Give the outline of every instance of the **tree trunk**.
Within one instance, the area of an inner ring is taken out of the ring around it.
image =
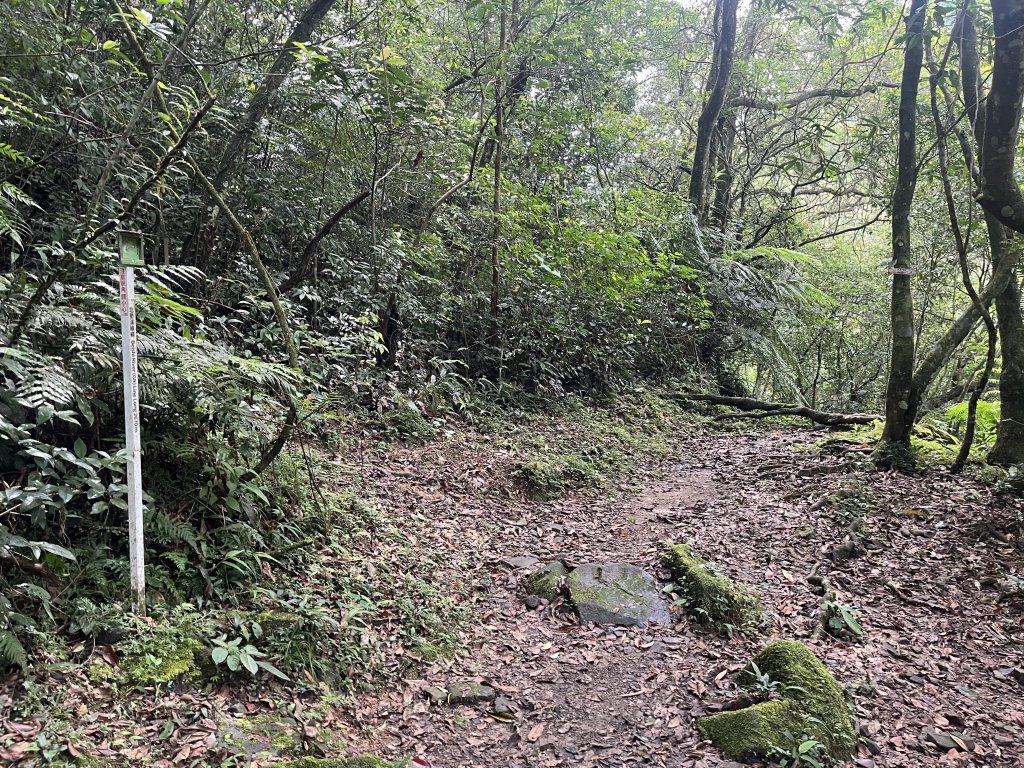
[[[878,456],[882,461],[895,456],[904,448],[909,459],[910,439],[915,416],[912,392],[915,357],[913,300],[911,289],[911,240],[910,215],[917,179],[916,152],[916,127],[918,90],[923,63],[923,31],[926,0],[913,0],[906,23],[907,37],[900,93],[897,180],[892,201],[892,288],[890,317],[892,338],[889,373],[885,401],[885,423]]]
[[[1001,409],[996,441],[988,457],[991,464],[1010,465],[1024,463],[1024,321],[1021,314],[1021,290],[1015,273],[1003,292],[996,297],[995,302],[999,329],[1002,364],[999,383]],[[993,259],[1007,260],[1014,265],[1020,257],[1019,248],[1006,237],[1006,232],[1002,225],[991,216],[987,216],[992,246]],[[993,229],[997,232],[998,242],[993,242]]]
[[[996,441],[988,457],[989,463],[1010,465],[1024,462],[1024,322],[1021,315],[1021,294],[1015,267],[1020,254],[1003,222],[982,200],[987,179],[999,178],[1008,153],[1011,170],[1016,150],[1016,139],[1021,113],[1021,81],[1020,61],[1024,44],[1024,33],[1012,24],[1021,24],[1024,5],[1019,2],[997,2],[992,2],[997,34],[991,93],[986,97],[983,92],[976,26],[970,10],[965,12],[956,41],[961,51],[961,71],[965,110],[974,130],[982,188],[979,203],[986,208],[986,223],[994,271],[1008,273],[1009,279],[995,298],[1002,364],[999,385],[1001,412]],[[1013,131],[1013,144],[1005,145],[1006,131]],[[1004,125],[1009,111],[1012,125]]]
[[[739,98],[742,85],[735,77],[731,77],[727,101],[724,107],[716,128],[717,139],[715,195],[711,216],[716,225],[723,235],[728,232],[736,174],[733,157],[737,136],[738,114],[741,107],[731,105]],[[749,63],[752,58],[768,15],[757,8],[752,8],[745,20],[741,32],[742,44],[735,60],[743,65]]]
[[[269,109],[273,97],[297,62],[295,44],[308,42],[315,29],[335,4],[337,0],[313,0],[299,19],[267,74],[253,95],[242,118],[223,153],[219,170],[213,180],[218,192],[232,178],[257,126]]]
[[[700,222],[706,221],[709,192],[709,167],[715,130],[727,97],[735,55],[738,0],[719,0],[716,7],[717,35],[710,74],[707,85],[708,97],[698,121],[697,137],[689,189],[690,202]]]
[[[1019,0],[992,0],[994,39],[994,56],[990,92],[986,100],[985,137],[981,160],[981,184],[977,199],[983,207],[1005,225],[1019,232],[1024,232],[1024,196],[1015,176],[1014,169],[1019,131],[1024,100],[1024,3]]]
[[[504,133],[504,76],[507,14],[503,9],[500,14],[499,49],[498,66],[494,84],[495,90],[495,133],[494,174],[492,208],[491,284],[489,302],[489,321],[488,340],[491,345],[499,344],[499,311],[502,276],[501,253],[501,194]]]
[[[282,294],[300,285],[305,280],[316,258],[321,241],[329,235],[345,215],[371,195],[370,191],[364,190],[348,201],[324,222],[307,244],[302,253],[295,268],[279,289]]]
[[[938,98],[941,72],[948,59],[944,59],[940,67],[934,60],[929,46],[926,53],[930,72],[929,83],[931,112],[936,133],[936,148],[941,182],[951,229],[956,245],[962,283],[976,310],[981,316],[987,331],[987,348],[985,366],[971,393],[961,446],[956,459],[951,467],[951,472],[960,473],[968,461],[976,430],[978,403],[985,392],[993,369],[998,334],[996,326],[986,306],[975,289],[970,271],[968,245],[970,229],[965,236],[961,228],[949,171],[947,137],[951,131],[940,111]],[[954,103],[951,97],[946,94],[947,118],[952,122]]]

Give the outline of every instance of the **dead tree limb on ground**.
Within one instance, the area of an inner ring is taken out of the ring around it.
[[[736,408],[741,413],[724,414],[718,417],[719,420],[734,418],[766,418],[778,416],[796,416],[806,418],[815,423],[827,426],[847,426],[861,424],[869,424],[884,417],[874,414],[847,414],[827,412],[797,404],[787,403],[773,403],[745,397],[735,397],[698,393],[684,393],[673,394],[674,398],[704,402]]]

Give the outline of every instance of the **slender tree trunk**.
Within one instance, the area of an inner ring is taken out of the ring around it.
[[[941,65],[936,65],[929,46],[927,50],[929,70],[929,88],[931,112],[936,134],[936,145],[939,169],[947,212],[954,237],[963,285],[973,305],[982,318],[987,332],[987,348],[985,366],[971,393],[961,446],[950,471],[957,473],[962,471],[969,458],[976,431],[977,406],[987,387],[994,364],[997,340],[997,329],[987,307],[982,301],[974,286],[970,272],[968,248],[971,231],[970,226],[965,234],[960,225],[949,170],[947,139],[950,131],[939,107],[938,95],[940,88],[940,78],[948,59],[949,48]],[[947,97],[947,118],[951,121],[953,101]]]
[[[708,96],[698,121],[696,143],[689,188],[690,202],[700,222],[706,221],[710,188],[709,171],[714,134],[728,93],[735,55],[738,0],[718,0],[716,15],[718,22],[717,34],[710,74],[707,85]]]
[[[496,345],[499,341],[499,316],[502,275],[501,252],[501,194],[504,133],[504,77],[507,19],[506,14],[503,9],[500,14],[499,49],[498,66],[494,84],[495,90],[495,141],[492,213],[491,280],[489,308],[489,322],[488,339],[490,343]]]
[[[371,195],[370,191],[364,190],[348,201],[324,222],[305,247],[296,267],[280,287],[280,292],[284,293],[303,283],[310,271],[311,267],[315,261],[321,241],[329,235],[345,215]]]
[[[717,150],[715,157],[717,176],[715,183],[715,196],[711,214],[716,225],[723,234],[727,234],[730,218],[736,174],[733,157],[737,136],[737,126],[740,107],[731,105],[740,95],[741,82],[734,75],[730,80],[726,103],[716,126]],[[735,60],[744,66],[752,59],[759,38],[768,17],[766,13],[754,7],[745,19],[740,35],[742,43]]]
[[[300,17],[270,69],[252,97],[240,122],[229,140],[221,159],[220,167],[213,179],[215,187],[219,192],[234,175],[239,163],[248,147],[257,126],[269,109],[272,99],[297,62],[295,44],[308,42],[315,29],[335,4],[337,0],[313,0]]]
[[[892,288],[890,317],[892,338],[889,371],[885,401],[885,421],[882,439],[876,454],[880,461],[902,463],[910,458],[910,438],[915,416],[912,392],[915,357],[913,300],[911,288],[911,239],[910,216],[917,179],[916,140],[917,99],[923,62],[923,31],[926,0],[913,0],[906,24],[907,36],[900,93],[897,179],[892,201]]]

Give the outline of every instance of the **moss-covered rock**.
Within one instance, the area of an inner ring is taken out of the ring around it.
[[[562,562],[554,561],[531,573],[527,578],[527,592],[550,601],[558,597],[563,579],[568,575],[568,571]]]
[[[788,700],[772,700],[737,710],[700,718],[698,722],[698,729],[703,736],[712,742],[728,757],[738,759],[769,754],[776,748],[781,748],[785,741],[784,734],[793,728],[795,718]]]
[[[283,632],[292,628],[302,622],[302,617],[297,614],[285,611],[271,610],[266,610],[255,615],[251,618],[259,624],[263,631],[264,635],[268,636]]]
[[[678,544],[669,548],[663,558],[677,585],[683,604],[690,613],[713,623],[725,623],[740,626],[754,622],[760,616],[761,602],[757,594],[747,587],[737,584],[716,570],[714,566],[687,544]]]
[[[449,685],[447,692],[447,699],[450,704],[474,704],[482,702],[492,701],[496,698],[497,692],[494,688],[477,682],[457,682]]]
[[[298,723],[294,719],[274,713],[264,713],[258,715],[235,717],[226,717],[218,722],[219,739],[223,747],[245,755],[249,758],[261,756],[293,755],[302,752],[302,740]]]
[[[406,761],[398,761],[390,762],[374,756],[365,755],[346,758],[321,758],[307,757],[278,764],[277,768],[401,768],[406,765]]]
[[[616,563],[596,563],[583,565],[573,570],[566,579],[566,586],[573,605],[582,622],[630,626],[648,624],[668,624],[671,620],[669,611],[660,589],[652,576],[636,566]]]
[[[89,664],[86,670],[87,677],[92,684],[97,685],[103,685],[115,681],[118,677],[118,673],[116,669],[104,661],[100,660],[95,660]]]
[[[788,751],[807,739],[817,740],[832,759],[841,760],[851,754],[856,745],[855,725],[843,692],[833,676],[812,651],[799,642],[784,640],[772,643],[763,650],[740,676],[740,682],[753,682],[757,672],[778,684],[781,698],[733,711],[724,712],[698,719],[698,730],[728,757],[735,759],[766,755],[777,749]]]
[[[590,458],[571,454],[546,453],[521,464],[518,469],[518,474],[528,493],[533,497],[540,500],[551,500],[562,496],[567,490],[584,486],[597,484],[601,479],[602,473]]]

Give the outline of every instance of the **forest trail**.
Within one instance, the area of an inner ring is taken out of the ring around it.
[[[999,594],[985,584],[1020,554],[987,534],[1008,513],[973,481],[942,474],[911,476],[874,473],[856,447],[808,451],[826,432],[696,433],[678,444],[677,461],[637,473],[609,493],[587,492],[546,504],[482,493],[503,471],[454,445],[407,448],[397,459],[387,504],[433,521],[420,531],[450,553],[449,571],[457,588],[461,579],[477,588],[465,656],[427,666],[382,694],[361,696],[348,713],[345,737],[351,748],[391,756],[416,755],[415,765],[449,768],[544,766],[728,766],[696,732],[693,720],[730,700],[736,672],[771,638],[798,638],[811,646],[855,697],[864,742],[851,766],[908,766],[933,765],[1024,766],[1020,607],[997,602]],[[726,636],[695,626],[679,611],[670,627],[627,628],[580,626],[561,604],[530,610],[524,605],[526,569],[505,563],[510,558],[562,559],[572,564],[599,561],[633,563],[667,580],[657,561],[666,541],[691,543],[720,565],[729,576],[759,589],[771,621],[762,636]],[[839,601],[856,607],[867,637],[862,644],[818,637],[821,597],[812,592],[806,577],[815,570],[828,575]],[[473,680],[494,687],[505,702],[455,706],[428,702],[425,688]],[[846,536],[851,523],[859,526],[867,548],[865,556],[837,565],[826,554]],[[401,471],[405,464],[436,469],[414,473]],[[954,748],[940,749],[929,732]]]

